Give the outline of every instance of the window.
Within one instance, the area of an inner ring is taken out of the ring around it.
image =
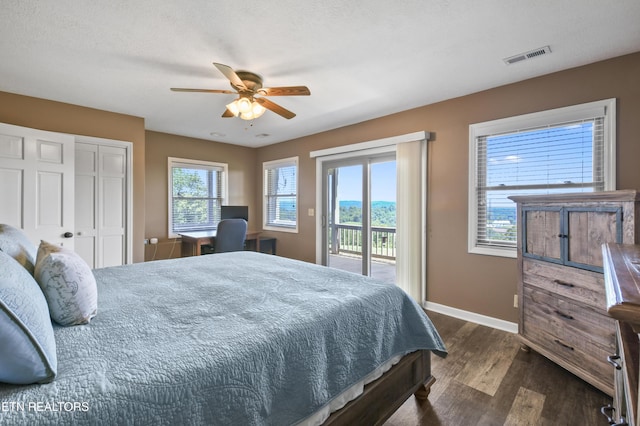
[[[468,248],[470,253],[516,257],[517,232],[516,227],[516,204],[506,197],[517,195],[604,191],[615,190],[615,98],[585,104],[470,125],[469,136],[470,167],[469,184],[469,235]]]
[[[176,238],[178,233],[193,230],[215,229],[220,219],[220,207],[224,203],[227,192],[227,164],[169,157],[168,161],[169,189],[169,238]]]
[[[297,232],[297,181],[298,157],[293,157],[285,159],[267,162],[263,163],[264,200],[263,207],[264,222],[263,227],[268,230],[275,230],[289,232]]]

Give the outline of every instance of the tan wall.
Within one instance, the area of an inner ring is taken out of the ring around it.
[[[264,161],[296,155],[300,155],[300,232],[296,234],[272,233],[278,237],[278,254],[307,261],[315,261],[315,218],[306,216],[307,209],[315,206],[315,161],[309,158],[310,151],[425,130],[433,134],[429,143],[428,210],[427,296],[429,301],[513,322],[517,322],[517,311],[513,307],[513,296],[516,292],[517,268],[515,259],[467,254],[468,140],[468,124],[608,98],[617,98],[617,188],[640,188],[640,78],[640,53],[621,57],[481,92],[347,127],[258,149],[258,167]],[[257,175],[256,187],[262,183]]]
[[[159,245],[145,247],[145,260],[180,257],[180,243],[174,239],[168,240],[168,157],[173,157],[227,163],[229,172],[229,205],[249,205],[249,228],[256,229],[260,225],[255,204],[254,184],[257,176],[261,174],[256,171],[256,151],[250,148],[150,131],[146,131],[146,147],[145,171],[146,177],[146,223],[145,238],[159,238]]]
[[[134,262],[151,257],[150,247],[145,248],[142,243],[147,236],[161,239],[156,259],[168,256],[170,248],[167,242],[167,160],[168,156],[228,162],[230,166],[232,203],[250,205],[250,221],[259,225],[261,216],[261,163],[265,161],[298,155],[300,160],[299,234],[268,232],[278,238],[278,254],[311,262],[315,260],[315,217],[307,216],[308,208],[315,208],[315,161],[309,158],[310,151],[425,130],[432,133],[433,140],[429,142],[427,288],[430,301],[510,321],[516,321],[516,310],[512,307],[517,281],[516,260],[467,254],[468,124],[612,97],[618,98],[617,155],[618,188],[640,188],[640,135],[640,53],[629,55],[481,92],[347,127],[275,145],[253,149],[153,132],[144,132],[144,119],[35,98],[0,92],[0,122],[47,130],[129,141],[134,144]]]
[[[145,183],[145,143],[144,122],[143,118],[120,114],[36,98],[18,95],[4,92],[0,92],[0,122],[27,127],[50,131],[133,142],[133,258],[134,262],[141,262],[144,258],[144,248],[143,243],[145,224],[145,205],[144,201]]]

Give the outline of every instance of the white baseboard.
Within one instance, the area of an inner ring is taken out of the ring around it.
[[[493,328],[513,333],[518,333],[518,324],[471,312],[428,301],[424,301],[423,307],[427,310],[430,310],[442,314]]]

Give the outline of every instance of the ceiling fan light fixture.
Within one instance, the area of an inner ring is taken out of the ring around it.
[[[234,101],[226,105],[227,110],[229,111],[236,117],[238,116],[240,112],[237,105],[237,100],[234,100]]]
[[[231,112],[235,117],[239,117],[245,120],[252,120],[258,118],[263,115],[266,110],[262,105],[257,102],[252,98],[245,97],[241,97],[226,105],[227,110]]]
[[[238,116],[244,120],[252,120],[258,118],[263,115],[266,110],[262,105],[255,101],[252,97],[250,98],[243,97],[238,99],[228,106],[227,107],[232,113],[237,110],[239,114],[233,114],[237,117]]]
[[[244,114],[249,113],[252,111],[252,99],[250,99],[246,97],[241,97],[236,100],[236,104],[240,113],[240,114]]]
[[[254,100],[252,104],[252,111],[254,115],[256,118],[261,116],[266,110],[263,106]]]

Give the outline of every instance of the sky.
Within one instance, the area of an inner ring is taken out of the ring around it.
[[[542,129],[528,130],[488,137],[486,145],[487,169],[486,167],[487,180],[486,185],[495,189],[486,191],[488,207],[507,207],[515,210],[516,206],[507,196],[512,195],[524,195],[536,193],[558,193],[592,191],[591,183],[594,179],[592,167],[594,132],[602,131],[591,120],[580,123],[571,123],[564,125],[551,126]],[[539,185],[540,189],[516,190],[508,188],[509,185]],[[585,188],[552,187],[564,183],[585,184]],[[508,186],[501,190],[495,187]]]
[[[396,161],[391,162],[377,163],[373,163],[371,167],[372,172],[371,181],[371,201],[396,201]],[[338,198],[343,201],[352,200],[362,200],[362,166],[349,166],[340,168],[339,179]]]

